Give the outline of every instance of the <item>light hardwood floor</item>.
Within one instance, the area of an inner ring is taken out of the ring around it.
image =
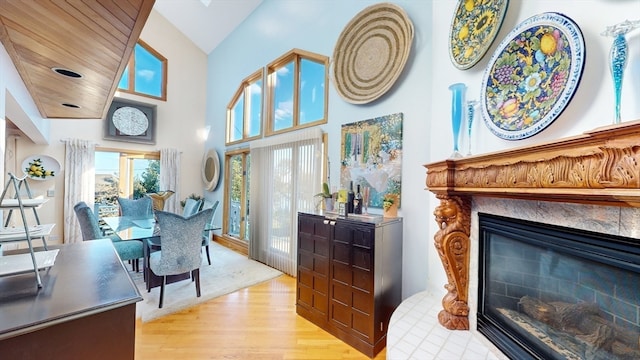
[[[295,313],[296,282],[294,277],[283,275],[275,279],[212,300],[184,311],[163,317],[151,322],[143,323],[138,320],[136,324],[136,360],[152,359],[156,360],[169,359],[195,360],[200,359],[249,359],[253,360],[272,359],[369,359],[369,358]],[[381,360],[386,359],[386,349],[383,349],[374,359]]]

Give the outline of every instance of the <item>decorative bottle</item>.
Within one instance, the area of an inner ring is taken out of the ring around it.
[[[456,83],[449,86],[449,88],[452,92],[452,120],[453,142],[453,152],[450,158],[458,158],[463,157],[459,151],[459,146],[460,130],[462,125],[464,113],[464,109],[466,85],[462,83]]]
[[[347,209],[347,213],[353,213],[354,211],[354,202],[355,194],[353,188],[353,181],[350,181],[350,187],[347,194],[347,204],[346,202]]]
[[[352,211],[356,214],[362,214],[362,201],[363,197],[360,190],[360,186],[358,183],[357,188],[357,190],[354,196],[354,200],[353,203],[354,211]]]

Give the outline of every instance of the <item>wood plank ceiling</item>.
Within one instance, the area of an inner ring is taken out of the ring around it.
[[[44,1],[24,0],[0,0],[0,40],[11,58],[43,118],[104,118],[133,49],[156,0],[48,0]],[[67,77],[54,72],[54,68],[67,69],[80,74],[81,78]],[[76,105],[76,109],[62,104]]]

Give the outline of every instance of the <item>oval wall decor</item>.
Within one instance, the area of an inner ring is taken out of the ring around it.
[[[332,75],[334,86],[339,95],[347,102],[355,104],[363,104],[368,103],[378,98],[388,91],[397,79],[402,71],[409,55],[414,33],[413,24],[403,9],[392,3],[380,3],[366,8],[356,15],[346,26],[341,33],[334,48],[332,69]]]
[[[574,21],[562,14],[549,12],[533,16],[520,23],[501,43],[492,57],[483,77],[480,104],[484,122],[495,136],[508,140],[518,140],[533,136],[547,127],[561,114],[578,88],[585,62],[585,44],[581,31]]]

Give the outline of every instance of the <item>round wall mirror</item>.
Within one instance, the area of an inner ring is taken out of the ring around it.
[[[218,183],[219,177],[219,158],[217,153],[214,149],[210,149],[203,158],[202,169],[201,176],[202,174],[202,179],[205,184],[205,189],[209,191],[213,191],[216,187]]]

